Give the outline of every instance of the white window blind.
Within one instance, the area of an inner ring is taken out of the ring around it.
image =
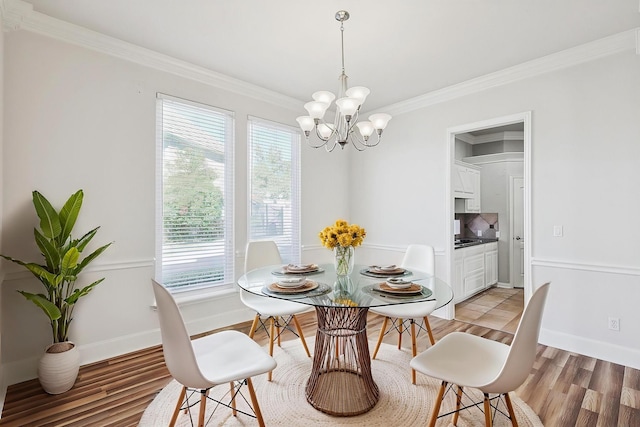
[[[158,120],[157,198],[156,233],[156,278],[172,291],[190,290],[207,286],[231,285],[234,279],[234,263],[232,234],[233,226],[233,113],[193,102],[158,94],[157,108]]]
[[[249,240],[274,240],[277,244],[284,262],[299,262],[300,258],[300,134],[299,129],[253,117],[249,117],[248,125],[249,145]]]

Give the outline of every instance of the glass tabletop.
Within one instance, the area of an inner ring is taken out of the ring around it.
[[[337,276],[333,264],[321,264],[315,272],[288,274],[283,272],[283,265],[274,265],[252,270],[239,278],[238,284],[242,289],[255,294],[275,298],[289,300],[308,305],[330,307],[375,307],[410,303],[431,301],[437,309],[449,303],[453,298],[452,289],[443,281],[423,271],[410,269],[396,275],[382,273],[378,274],[367,265],[356,265],[349,276]],[[393,277],[401,279],[402,284],[387,283]],[[403,289],[397,288],[403,285]]]

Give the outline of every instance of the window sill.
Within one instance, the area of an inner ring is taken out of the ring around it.
[[[238,291],[235,286],[226,286],[222,289],[203,289],[173,294],[173,296],[178,306],[186,306],[201,303],[208,300],[213,300],[225,298],[238,293]],[[151,306],[152,310],[157,310],[157,305],[155,299]]]

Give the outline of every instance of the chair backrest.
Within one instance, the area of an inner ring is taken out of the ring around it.
[[[403,259],[401,266],[405,268],[425,271],[435,276],[435,255],[433,247],[426,245],[413,244],[408,246]]]
[[[546,282],[535,291],[523,313],[510,348],[509,353],[500,373],[492,383],[488,387],[483,387],[483,391],[490,393],[502,393],[512,391],[519,387],[526,379],[530,372],[533,366],[537,352],[537,347],[543,311],[550,284]]]
[[[170,373],[182,385],[195,388],[206,388],[208,383],[200,372],[191,341],[179,309],[172,296],[166,288],[152,279],[152,284],[155,297],[160,325],[165,362]]]
[[[261,241],[251,241],[247,243],[245,254],[245,258],[244,271],[245,273],[251,270],[269,265],[278,264],[282,263],[281,255],[275,242],[268,240]]]

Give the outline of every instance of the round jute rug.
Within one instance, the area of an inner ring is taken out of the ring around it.
[[[395,346],[383,344],[376,359],[372,361],[372,372],[380,391],[380,400],[373,409],[364,414],[351,417],[336,417],[320,412],[308,404],[305,397],[305,387],[311,368],[311,359],[307,357],[299,340],[283,342],[282,348],[274,348],[274,356],[278,364],[273,373],[273,382],[268,382],[265,374],[252,378],[266,426],[359,426],[376,427],[401,426],[405,427],[426,425],[439,387],[439,381],[418,373],[417,385],[411,384],[411,371],[409,367],[411,356],[409,349],[398,350]],[[165,387],[145,410],[139,425],[143,427],[167,426],[182,388],[174,379]],[[215,406],[214,402],[207,402],[207,412],[208,426],[257,426],[257,421],[253,418],[240,414],[235,418],[229,409],[221,406],[209,417]],[[511,398],[519,425],[525,427],[539,427],[543,426],[537,415],[520,399],[511,392]],[[457,425],[461,427],[484,426],[484,414],[478,409],[474,407],[461,412]],[[455,406],[455,395],[449,392],[440,413],[445,413]],[[210,396],[223,395],[230,388],[225,384],[211,389]],[[494,419],[494,426],[512,426],[507,418],[499,414]],[[177,426],[191,426],[189,415],[181,412],[177,422]],[[438,426],[450,426],[452,415],[438,419]],[[192,417],[197,425],[197,404],[192,409]],[[243,402],[238,402],[238,409],[247,409]],[[481,401],[482,395],[475,393],[476,401]],[[243,392],[249,401],[247,389],[243,387]],[[313,346],[312,340],[308,340],[308,345]],[[197,403],[197,395],[192,402]],[[503,404],[500,408],[506,412]]]

